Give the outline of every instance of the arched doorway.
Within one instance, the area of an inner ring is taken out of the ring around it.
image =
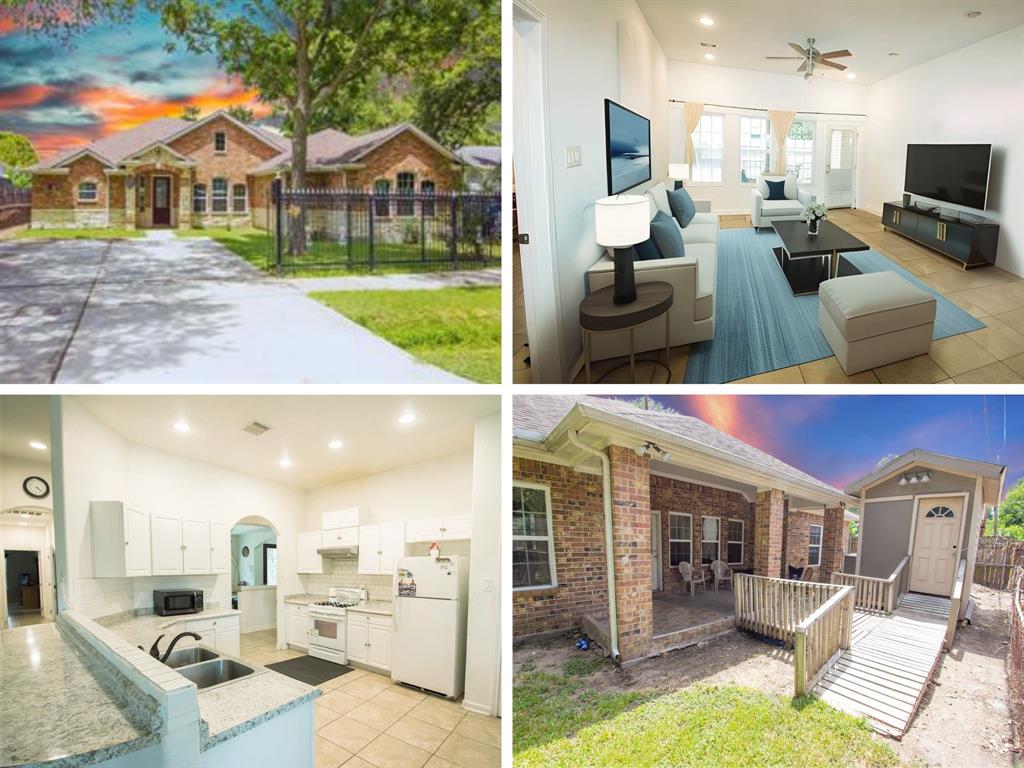
[[[242,637],[243,655],[247,646],[264,646],[275,647],[277,640],[277,587],[278,581],[277,558],[277,528],[268,520],[260,516],[248,516],[240,519],[232,527],[230,532],[232,607],[240,611],[240,624]]]
[[[0,551],[3,555],[0,565],[0,628],[5,629],[53,621],[55,604],[54,543],[52,511],[47,507],[32,505],[22,505],[0,511]]]

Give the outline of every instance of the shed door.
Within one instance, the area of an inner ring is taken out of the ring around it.
[[[959,549],[959,536],[964,505],[964,497],[922,498],[918,502],[909,587],[911,591],[944,596],[950,595],[956,571]]]

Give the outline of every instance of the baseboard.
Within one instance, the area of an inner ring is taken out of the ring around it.
[[[490,717],[495,716],[495,712],[493,711],[491,706],[468,701],[464,699],[461,706],[468,711],[481,715]]]
[[[240,631],[240,634],[248,634],[254,632],[264,631],[268,629],[273,629],[277,627],[276,623],[258,626],[254,628],[248,628],[243,632]]]

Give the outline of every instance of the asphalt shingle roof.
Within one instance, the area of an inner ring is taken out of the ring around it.
[[[501,165],[501,148],[496,146],[464,146],[455,151],[455,154],[468,164],[480,167],[497,167]]]

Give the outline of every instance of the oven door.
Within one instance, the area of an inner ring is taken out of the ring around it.
[[[324,616],[311,613],[310,616],[314,622],[310,635],[310,644],[341,651],[345,651],[345,617],[329,616]]]

